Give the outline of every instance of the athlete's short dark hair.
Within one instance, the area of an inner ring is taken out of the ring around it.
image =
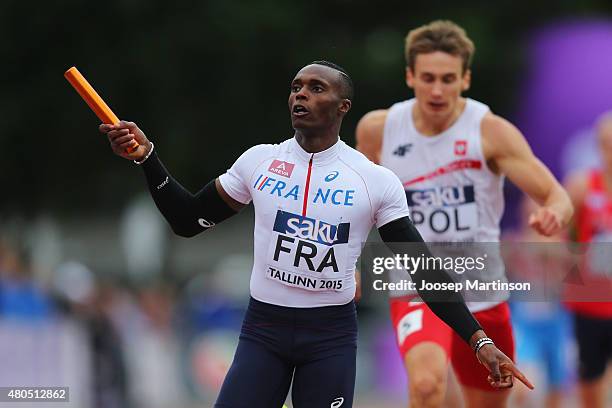
[[[324,60],[318,60],[310,63],[309,65],[320,65],[328,67],[333,69],[339,72],[341,80],[342,93],[341,97],[347,99],[352,100],[354,96],[354,89],[353,82],[350,76],[346,70],[342,67],[332,62]]]

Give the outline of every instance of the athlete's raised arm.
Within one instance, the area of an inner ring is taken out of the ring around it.
[[[534,387],[518,369],[509,358],[494,345],[493,341],[489,339],[467,307],[461,294],[452,290],[439,291],[433,290],[423,290],[421,282],[438,283],[446,286],[454,282],[448,273],[443,269],[434,268],[426,270],[418,269],[410,276],[416,287],[421,298],[433,312],[475,350],[478,359],[490,372],[489,380],[492,386],[498,388],[507,388],[512,386],[514,376],[530,388]],[[401,217],[378,228],[381,238],[390,249],[396,254],[409,257],[432,256],[426,244],[412,222],[409,217]]]
[[[530,216],[529,223],[537,232],[545,236],[555,235],[568,224],[573,214],[573,206],[567,193],[545,165],[534,155],[524,136],[516,127],[506,120],[496,115],[489,114],[483,118],[481,125],[483,149],[483,153],[491,169],[497,173],[504,174],[520,189],[538,203],[540,207]]]
[[[176,234],[185,237],[191,237],[211,227],[237,213],[245,205],[230,197],[225,191],[218,180],[212,180],[197,193],[193,194],[188,191],[171,176],[158,157],[153,145],[135,123],[122,121],[115,125],[102,124],[99,128],[101,132],[107,135],[114,153],[126,159],[133,160],[143,168],[149,190],[158,208]],[[135,140],[140,145],[133,153],[127,153],[126,148],[133,144]]]

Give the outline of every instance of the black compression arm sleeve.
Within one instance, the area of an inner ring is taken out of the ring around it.
[[[430,290],[421,290],[421,282],[427,278],[427,282],[434,283],[453,283],[452,279],[445,270],[436,268],[425,271],[421,268],[410,275],[412,280],[416,285],[419,295],[436,315],[453,329],[468,343],[473,334],[482,328],[468,309],[461,294],[451,290],[440,291]],[[407,216],[386,224],[378,229],[382,239],[395,254],[419,257],[422,253],[426,258],[432,256],[430,251],[412,222]]]
[[[151,155],[142,165],[150,192],[158,208],[176,234],[185,237],[191,237],[203,231],[237,213],[221,197],[216,188],[214,179],[208,183],[204,188],[194,195],[188,191],[171,176],[163,165],[154,151]]]

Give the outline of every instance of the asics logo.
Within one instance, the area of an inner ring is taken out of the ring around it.
[[[343,397],[339,397],[335,399],[331,402],[330,408],[338,408],[342,406],[344,402],[344,398]]]
[[[202,218],[199,218],[198,220],[198,224],[203,227],[206,228],[210,228],[214,226],[215,224],[216,223],[212,222],[206,220]]]
[[[338,171],[333,171],[325,177],[325,181],[327,182],[331,182],[332,181],[338,177],[339,173]]]

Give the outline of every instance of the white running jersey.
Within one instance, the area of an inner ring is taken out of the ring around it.
[[[392,170],[402,181],[413,221],[426,242],[498,242],[500,233],[499,223],[504,210],[503,187],[504,177],[493,173],[488,168],[482,151],[481,138],[481,121],[489,111],[488,106],[468,98],[464,110],[453,125],[438,135],[431,137],[420,134],[413,124],[413,108],[416,100],[412,99],[394,104],[388,111],[385,124],[380,162],[383,166]],[[500,257],[487,252],[486,272],[482,275],[466,276],[467,279],[477,279],[486,282],[498,280],[506,281],[504,267]],[[467,303],[472,311],[484,310],[508,298],[506,293],[494,302]],[[393,273],[391,279],[396,280],[406,277]],[[395,292],[391,295],[402,296],[409,292]],[[488,245],[490,251],[494,246]]]
[[[277,305],[303,308],[346,304],[354,298],[355,287],[354,270],[362,247],[373,225],[379,227],[409,214],[403,188],[397,177],[389,170],[370,162],[367,158],[340,140],[326,151],[312,154],[305,152],[293,137],[280,144],[255,146],[244,153],[225,174],[219,178],[224,190],[234,199],[247,205],[252,199],[255,209],[254,248],[254,262],[250,283],[251,296],[260,301]]]

